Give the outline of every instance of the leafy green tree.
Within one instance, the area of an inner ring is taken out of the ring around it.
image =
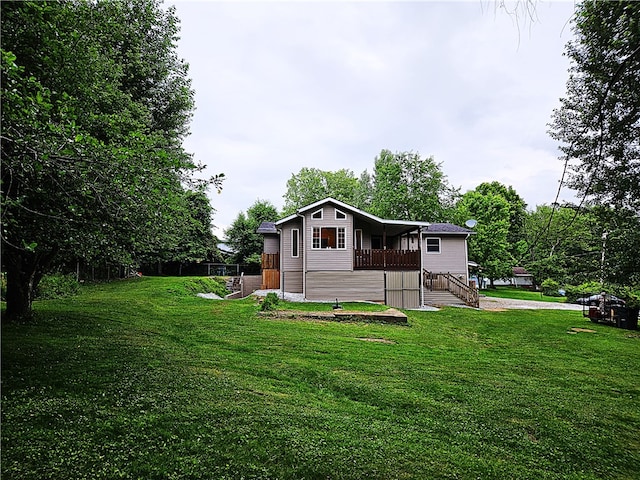
[[[625,207],[636,213],[640,213],[640,103],[640,1],[584,1],[577,6],[573,21],[574,39],[566,45],[566,54],[571,62],[566,94],[561,100],[561,106],[553,112],[550,135],[561,143],[560,147],[570,172],[567,184],[595,203],[616,208]]]
[[[450,187],[441,169],[441,164],[437,163],[432,157],[422,158],[418,153],[408,152],[401,152],[393,153],[388,150],[382,150],[375,162],[369,211],[379,217],[403,220],[430,221],[436,222],[448,219],[458,192]]]
[[[285,203],[283,209],[284,215],[292,214],[299,208],[325,198],[330,197],[353,205],[357,197],[358,185],[358,180],[352,171],[347,169],[342,169],[335,172],[325,171],[315,168],[304,167],[297,174],[293,174],[287,182],[287,190],[284,196]]]
[[[246,213],[240,212],[229,228],[225,230],[225,234],[226,242],[233,251],[233,259],[236,263],[253,264],[260,264],[260,255],[263,251],[263,235],[257,233],[258,228],[262,222],[267,221],[275,222],[279,216],[277,209],[268,201],[257,200],[252,206],[248,208]]]
[[[185,65],[174,53],[179,25],[173,9],[164,10],[156,0],[131,0],[118,2],[80,0],[64,2],[1,2],[2,32],[2,239],[3,263],[7,271],[7,319],[29,316],[34,289],[44,273],[62,259],[73,257],[133,264],[155,252],[166,251],[181,238],[176,234],[184,222],[185,187],[198,190],[210,182],[220,187],[221,177],[200,182],[192,179],[199,167],[181,146],[193,108],[193,94]]]
[[[469,191],[463,195],[457,204],[455,217],[458,224],[468,219],[474,219],[478,221],[474,228],[475,234],[470,236],[468,244],[469,259],[480,264],[483,275],[489,278],[492,289],[496,279],[511,277],[514,261],[510,251],[508,238],[510,221],[510,204],[501,196],[491,192],[483,193],[479,191]]]
[[[572,284],[576,285],[598,278],[600,267],[602,226],[591,210],[579,209],[571,205],[554,207],[542,205],[527,214],[525,225],[525,238],[529,247],[525,260],[525,266],[539,283],[548,278],[562,284]]]
[[[525,233],[524,229],[527,212],[527,206],[523,199],[519,196],[512,186],[506,186],[496,181],[482,183],[476,187],[475,191],[482,194],[492,194],[500,196],[508,202],[509,206],[509,230],[507,238],[509,246],[509,252],[518,264],[526,251],[526,243],[524,239]]]
[[[601,254],[599,276],[592,278],[611,284],[640,286],[640,253],[638,249],[640,245],[640,216],[628,209],[614,209],[609,207],[597,206],[592,209],[592,215],[596,221],[598,238],[602,242],[598,249]]]

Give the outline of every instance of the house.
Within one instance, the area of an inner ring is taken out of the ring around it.
[[[477,291],[468,287],[469,280],[467,250],[467,239],[472,231],[450,224],[382,219],[332,198],[327,198],[301,208],[294,214],[275,222],[264,222],[257,231],[264,235],[264,252],[262,256],[263,288],[275,288],[294,293],[303,293],[307,300],[372,301],[403,308],[417,308],[429,302],[429,294],[435,292],[454,293],[462,302],[477,306]]]
[[[494,280],[494,286],[509,286],[525,288],[534,288],[534,278],[532,274],[528,272],[525,268],[521,267],[513,267],[512,272],[512,276],[508,278],[502,279],[498,279]]]

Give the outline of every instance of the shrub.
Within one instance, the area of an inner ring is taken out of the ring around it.
[[[74,274],[70,274],[54,273],[56,274],[44,275],[35,292],[35,299],[57,299],[72,296],[78,293],[80,286]]]
[[[269,292],[263,300],[261,306],[261,311],[271,311],[276,310],[279,300],[277,294],[273,292]]]
[[[617,296],[625,301],[627,307],[635,309],[636,308],[640,308],[640,287],[618,286],[611,286],[610,291],[613,295]]]
[[[577,286],[567,285],[564,287],[566,292],[567,302],[575,302],[577,298],[584,297],[591,295],[600,293],[602,290],[602,285],[598,282],[592,281],[590,282],[586,282]]]
[[[541,286],[543,295],[557,297],[561,296],[559,292],[559,288],[560,286],[558,282],[551,279],[547,279],[542,282]]]

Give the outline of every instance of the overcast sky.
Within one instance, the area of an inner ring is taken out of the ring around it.
[[[571,36],[569,22],[574,8],[573,2],[537,2],[537,21],[526,23],[498,7],[498,0],[472,0],[464,2],[362,2],[322,1],[236,2],[167,0],[167,5],[174,4],[182,27],[177,52],[190,66],[189,74],[195,91],[196,109],[185,148],[207,167],[206,174],[224,173],[226,177],[222,193],[211,192],[217,236],[257,200],[267,200],[281,210],[288,179],[306,166],[332,171],[347,167],[358,177],[365,169],[372,173],[375,159],[382,149],[418,152],[439,162],[451,185],[467,192],[482,182],[495,180],[514,187],[530,208],[554,202],[563,165],[558,158],[558,145],[547,134],[551,114],[564,94],[568,67],[563,48]],[[564,188],[559,200],[573,200],[573,192]]]

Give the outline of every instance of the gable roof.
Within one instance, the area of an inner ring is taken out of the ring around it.
[[[429,227],[430,223],[422,221],[411,221],[383,219],[340,201],[330,197],[324,199],[305,206],[301,208],[294,214],[277,221],[274,226],[277,227],[292,220],[309,211],[327,204],[331,204],[343,210],[348,211],[356,217],[372,223],[379,224],[389,229],[389,233],[394,235],[416,229]]]

